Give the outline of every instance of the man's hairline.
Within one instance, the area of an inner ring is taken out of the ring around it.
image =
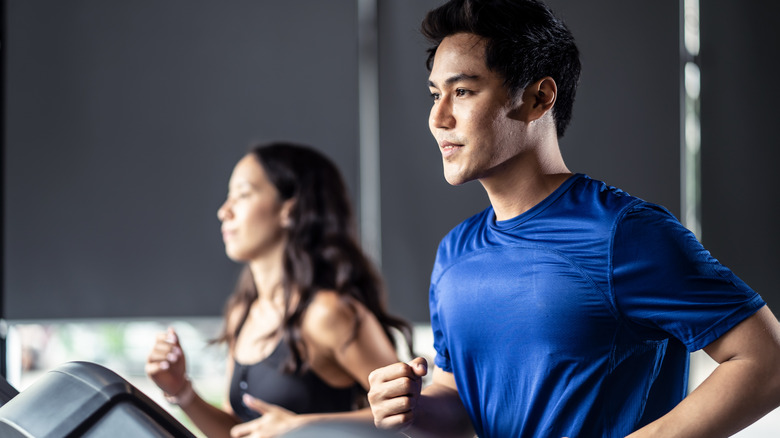
[[[432,71],[433,63],[437,52],[443,40],[448,37],[459,34],[469,34],[485,41],[483,61],[487,69],[501,76],[502,81],[502,85],[510,95],[511,99],[516,99],[521,98],[524,91],[533,81],[530,81],[523,85],[515,87],[511,85],[509,80],[506,75],[490,67],[487,57],[489,42],[493,38],[481,35],[475,32],[463,31],[458,31],[447,34],[439,39],[428,39],[434,44],[427,49],[429,62],[426,62],[429,73]],[[435,87],[429,79],[427,85]]]

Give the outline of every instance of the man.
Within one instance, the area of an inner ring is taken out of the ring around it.
[[[408,428],[435,436],[525,437],[706,437],[729,436],[780,405],[780,324],[757,294],[714,259],[668,211],[582,175],[568,171],[557,144],[569,121],[580,68],[577,48],[567,27],[537,0],[453,0],[426,15],[422,32],[434,43],[428,62],[432,104],[429,126],[441,149],[445,178],[453,186],[478,179],[488,194],[492,206],[455,227],[441,242],[432,275],[430,305],[436,359],[431,384],[421,390],[421,378],[428,368],[423,358],[378,369],[371,374],[369,399],[378,428]],[[702,348],[720,364],[714,373],[686,398],[688,353]]]

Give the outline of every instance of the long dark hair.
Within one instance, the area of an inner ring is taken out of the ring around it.
[[[386,311],[383,286],[378,273],[357,242],[355,221],[346,186],[338,169],[332,161],[316,150],[307,146],[278,142],[253,147],[250,151],[262,166],[269,180],[277,189],[281,202],[295,198],[289,217],[288,238],[284,254],[282,283],[285,300],[285,313],[281,329],[284,340],[289,344],[292,355],[286,369],[290,371],[298,371],[307,367],[301,332],[302,316],[318,291],[335,290],[346,303],[359,302],[376,316],[389,340],[396,345],[392,329],[397,329],[405,337],[411,355],[412,334],[410,325],[402,319],[391,315]],[[250,305],[258,295],[251,271],[245,266],[240,276],[235,290],[228,300],[225,309],[225,321],[236,308],[244,310],[239,322],[232,329],[226,325],[216,342],[227,342],[231,348],[248,315]],[[297,305],[291,309],[290,304],[293,293],[298,294]],[[359,319],[353,330],[353,339],[357,334],[360,323]]]

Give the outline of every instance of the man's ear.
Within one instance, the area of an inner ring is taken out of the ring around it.
[[[521,108],[525,120],[529,122],[537,120],[541,118],[553,107],[557,97],[557,86],[553,78],[547,76],[529,85],[523,90]]]

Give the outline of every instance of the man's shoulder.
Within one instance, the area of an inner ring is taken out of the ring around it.
[[[649,220],[655,220],[662,219],[666,220],[677,221],[676,217],[664,206],[630,194],[622,189],[609,185],[605,182],[585,177],[583,180],[584,191],[588,192],[593,200],[591,205],[602,212],[607,211],[612,212],[617,220],[623,221],[626,216],[649,218]]]
[[[591,178],[586,175],[581,175],[568,192],[566,200],[560,204],[562,209],[568,208],[573,209],[584,218],[591,215],[603,220],[611,221],[617,220],[627,212],[640,206],[658,207],[641,198],[632,195],[620,188],[610,185],[603,181]]]

